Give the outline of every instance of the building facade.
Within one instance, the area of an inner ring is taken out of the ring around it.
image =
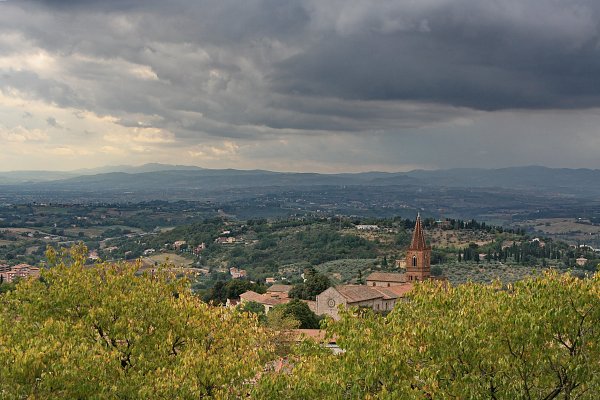
[[[431,260],[431,247],[427,245],[424,235],[420,216],[418,214],[411,243],[406,255],[406,277],[408,282],[421,281],[431,278],[430,270]]]
[[[316,315],[328,315],[335,319],[339,319],[339,306],[348,307],[362,307],[369,308],[379,312],[387,312],[392,310],[397,302],[412,290],[412,284],[408,283],[388,287],[378,286],[354,285],[342,285],[329,288],[316,297]]]
[[[328,315],[339,320],[338,308],[341,304],[344,307],[367,307],[380,312],[391,311],[396,303],[412,290],[414,282],[432,279],[430,272],[431,256],[431,247],[427,245],[422,226],[420,215],[418,214],[410,246],[407,251],[405,262],[406,273],[373,272],[366,279],[366,285],[342,285],[329,288],[316,297],[316,314],[321,315]],[[443,281],[443,277],[434,278]]]
[[[376,272],[372,272],[366,279],[366,285],[372,287],[388,287],[401,285],[407,282],[405,274],[400,273]]]
[[[19,279],[26,279],[30,277],[36,278],[40,276],[40,269],[27,264],[20,264],[12,267],[5,265],[0,265],[0,281],[5,282],[12,282]]]

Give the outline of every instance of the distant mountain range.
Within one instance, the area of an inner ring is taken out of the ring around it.
[[[83,176],[113,173],[118,172],[132,174],[151,172],[170,171],[203,170],[203,168],[194,166],[173,165],[154,163],[150,163],[139,166],[129,166],[125,165],[98,167],[100,168],[80,169],[69,171],[18,171],[0,172],[0,184],[9,184],[28,183],[43,182],[61,180]]]
[[[113,191],[191,190],[210,191],[237,188],[285,187],[295,188],[314,186],[416,186],[462,188],[501,188],[546,194],[585,197],[600,196],[600,170],[584,169],[562,169],[533,166],[489,169],[416,170],[403,173],[374,172],[335,174],[301,173],[287,173],[258,170],[208,169],[192,166],[157,164],[147,164],[140,166],[113,166],[64,172],[56,171],[24,171],[0,172],[0,185],[10,186],[13,191],[19,188],[40,191],[48,190],[67,191]]]
[[[167,171],[186,171],[191,170],[193,171],[204,170],[204,168],[194,166],[178,165],[174,165],[155,163],[150,163],[139,166],[129,166],[125,165],[115,166],[108,166],[90,169],[79,169],[72,172],[79,175],[92,175],[116,172],[120,172],[132,174],[139,173]]]

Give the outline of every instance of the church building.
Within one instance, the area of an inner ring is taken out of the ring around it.
[[[371,308],[376,311],[390,312],[396,303],[401,300],[412,290],[414,282],[432,279],[430,272],[431,252],[431,247],[426,244],[420,215],[418,214],[411,243],[406,256],[406,273],[380,272],[373,272],[366,279],[366,285],[342,285],[329,288],[316,297],[316,309],[318,315],[331,315],[335,320],[339,318],[338,305]]]
[[[408,282],[428,280],[431,276],[430,272],[431,256],[431,247],[427,245],[424,235],[420,215],[418,213],[411,243],[406,255],[406,278]]]

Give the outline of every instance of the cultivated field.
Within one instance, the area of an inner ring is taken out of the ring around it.
[[[562,234],[572,232],[572,233],[595,234],[600,233],[600,225],[592,225],[591,223],[572,218],[554,218],[550,219],[528,220],[518,225],[535,228],[533,229],[549,234]]]
[[[497,262],[487,263],[483,262],[478,264],[474,263],[457,263],[441,265],[444,274],[452,284],[460,284],[468,282],[473,282],[488,283],[498,279],[504,283],[509,283],[517,281],[533,275],[541,275],[548,268],[536,267],[529,267],[518,265],[509,265]]]
[[[600,247],[600,225],[594,225],[584,220],[580,220],[575,218],[550,218],[546,219],[528,220],[517,224],[521,227],[541,236],[547,236],[565,241],[571,244],[588,244],[596,247]]]
[[[424,232],[426,236],[432,245],[436,247],[447,248],[465,248],[471,243],[475,243],[481,246],[491,242],[494,240],[494,235],[483,231],[455,230],[448,230],[435,229]]]

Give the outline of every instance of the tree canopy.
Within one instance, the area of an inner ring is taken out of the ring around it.
[[[266,287],[262,285],[255,283],[245,279],[232,279],[227,281],[217,281],[213,287],[206,294],[203,299],[205,302],[212,302],[216,304],[225,304],[228,299],[236,299],[245,292],[250,290],[259,293],[265,293]]]
[[[41,279],[20,282],[14,290],[0,296],[0,393],[2,398],[134,398],[157,399],[188,398],[242,398],[249,389],[248,383],[263,369],[270,353],[268,334],[252,314],[207,305],[194,296],[186,283],[163,271],[152,274],[137,275],[138,264],[102,264],[89,268],[83,265],[87,251],[78,246],[69,252],[49,252],[52,268],[43,272]]]
[[[600,275],[579,279],[553,272],[505,286],[499,283],[489,285],[469,283],[455,287],[434,282],[417,283],[412,293],[386,316],[364,309],[344,310],[340,321],[325,320],[328,337],[334,337],[343,352],[336,355],[315,343],[305,342],[297,346],[293,335],[277,335],[272,331],[286,332],[314,318],[304,301],[295,300],[271,310],[263,327],[253,311],[260,312],[254,303],[237,309],[207,305],[191,293],[188,283],[163,270],[139,275],[137,264],[99,264],[89,268],[83,265],[88,252],[81,246],[68,251],[48,252],[51,268],[43,271],[40,279],[22,280],[14,289],[0,295],[0,398],[62,399],[66,398],[225,399],[245,398],[452,399],[596,399],[600,389]],[[271,368],[279,355],[286,359],[285,369]]]
[[[543,277],[531,278],[509,286],[472,284],[448,287],[433,283],[418,284],[408,302],[400,302],[387,318],[365,310],[345,311],[340,322],[329,322],[328,333],[336,337],[338,345],[346,352],[337,356],[317,347],[304,347],[290,358],[291,372],[266,376],[255,390],[255,396],[262,398],[278,397],[293,399],[316,398],[439,399],[596,399],[600,389],[600,278],[577,279],[571,276],[551,273]]]
[[[314,268],[311,267],[304,270],[305,278],[305,282],[295,285],[289,293],[291,297],[307,300],[315,300],[316,296],[324,291],[331,286],[331,280],[325,275],[316,271]]]
[[[310,309],[306,302],[296,299],[294,299],[287,303],[275,306],[271,312],[275,311],[276,312],[280,311],[283,317],[290,317],[299,322],[299,328],[304,329],[319,329],[319,320],[315,313]]]

